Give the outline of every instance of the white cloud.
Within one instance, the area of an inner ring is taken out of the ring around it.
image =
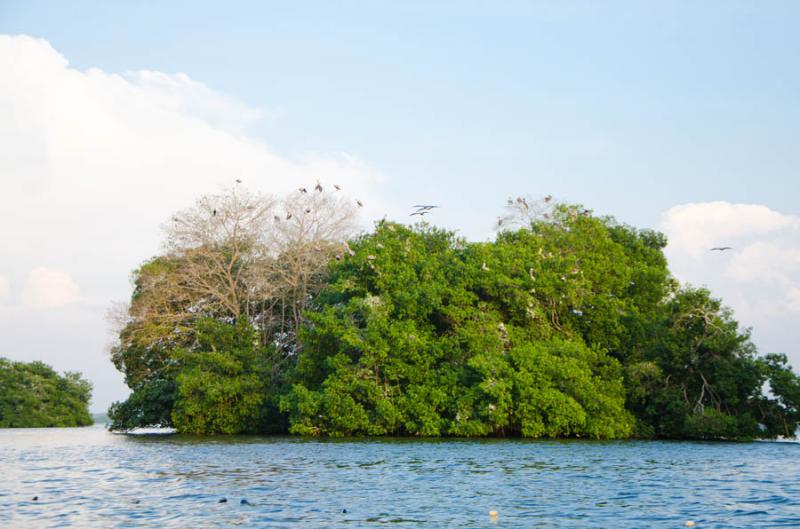
[[[747,245],[733,255],[725,270],[726,277],[739,282],[768,283],[776,283],[788,287],[798,284],[797,280],[800,275],[800,247],[794,247],[790,241],[764,242],[759,241]]]
[[[666,252],[672,272],[681,280],[697,286],[706,285],[736,311],[737,317],[742,324],[752,327],[756,342],[763,351],[779,351],[789,354],[795,367],[800,367],[800,327],[796,323],[800,315],[800,217],[775,211],[764,205],[709,202],[675,206],[663,214],[661,228],[670,240]],[[729,246],[734,249],[725,252],[709,251],[712,246]]]
[[[22,303],[29,308],[54,308],[63,306],[76,301],[80,298],[80,290],[78,285],[68,273],[60,270],[54,270],[43,267],[37,267],[29,273],[27,282],[22,290],[21,297]]]
[[[233,132],[243,132],[246,126],[264,117],[265,113],[262,109],[251,108],[234,99],[215,92],[205,85],[193,80],[183,73],[171,75],[156,71],[145,70],[141,71],[128,72],[124,75],[130,83],[138,87],[150,100],[153,104],[161,107],[163,111],[194,117],[216,128]]]
[[[0,300],[9,296],[10,290],[10,284],[8,278],[0,274]]]
[[[693,203],[675,206],[663,214],[661,228],[669,235],[671,247],[698,257],[709,250],[711,246],[728,246],[735,240],[739,241],[743,238],[765,234],[788,228],[800,226],[800,218],[773,211],[764,205],[750,204],[733,204],[728,202],[718,201],[717,202]]]
[[[386,207],[373,190],[381,177],[364,162],[349,153],[310,153],[290,157],[277,154],[258,138],[248,134],[249,126],[266,113],[219,93],[186,75],[147,71],[112,73],[93,68],[85,71],[75,69],[47,41],[26,36],[0,35],[0,187],[3,191],[3,214],[14,222],[0,222],[0,258],[10,279],[21,278],[43,262],[57,270],[69,270],[74,279],[55,288],[26,287],[24,299],[36,307],[65,302],[78,294],[67,285],[79,284],[86,325],[80,330],[106,337],[103,315],[111,301],[130,296],[129,274],[137,265],[158,251],[161,237],[160,226],[175,211],[186,207],[202,194],[217,192],[240,178],[250,190],[280,194],[319,179],[325,184],[339,183],[347,195],[364,200],[366,219],[383,216]],[[19,324],[4,329],[4,349],[30,355],[26,330],[37,326],[24,324],[25,308],[9,306],[20,313],[7,315]],[[83,350],[74,324],[60,326],[59,349],[75,358],[72,368],[79,369],[84,355],[104,353]],[[124,389],[95,380],[100,403],[124,396]]]

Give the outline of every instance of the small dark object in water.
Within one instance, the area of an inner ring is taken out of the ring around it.
[[[32,499],[32,501],[38,501],[39,497],[38,499],[38,496],[34,496]]]
[[[241,505],[251,505],[248,501],[247,499],[241,499],[240,504]]]
[[[131,502],[134,504],[140,504],[141,499],[135,499]]]
[[[227,499],[223,497],[224,498],[222,498],[217,502],[220,503],[227,503]]]
[[[343,515],[344,514],[348,514],[346,513],[348,512],[346,508],[342,510]]]

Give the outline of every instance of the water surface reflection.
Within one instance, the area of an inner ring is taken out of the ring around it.
[[[0,527],[162,528],[213,527],[364,527],[388,524],[398,527],[680,527],[689,519],[700,527],[800,526],[800,445],[792,443],[571,442],[566,441],[361,439],[320,441],[275,437],[240,437],[130,436],[110,434],[99,427],[76,429],[0,430]],[[487,515],[492,508],[501,513],[495,523]]]

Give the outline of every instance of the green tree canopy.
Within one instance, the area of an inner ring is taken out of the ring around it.
[[[663,234],[626,225],[578,206],[519,198],[509,201],[494,242],[470,242],[426,223],[410,226],[381,221],[374,230],[344,242],[351,216],[338,198],[302,191],[278,209],[270,199],[236,193],[206,198],[173,219],[164,254],[147,262],[135,273],[132,302],[121,318],[119,341],[111,356],[134,393],[110,410],[114,430],[150,425],[173,426],[186,433],[290,432],[305,435],[525,436],[534,437],[750,439],[793,435],[800,420],[800,381],[782,354],[759,355],[746,330],[740,329],[730,310],[706,290],[680,286],[668,271]]]
[[[271,384],[270,372],[279,356],[273,347],[261,347],[257,329],[242,319],[234,324],[205,319],[198,324],[198,347],[193,350],[182,350],[178,354],[184,366],[177,378],[177,394],[176,405],[172,414],[172,422],[178,430],[188,433],[220,433],[225,434],[265,432],[275,428],[275,417],[270,414],[270,402],[274,398],[275,386]]]
[[[775,355],[759,358],[747,331],[741,331],[730,310],[726,308],[705,289],[686,288],[675,292],[660,306],[648,329],[647,337],[633,353],[627,366],[629,406],[637,416],[640,435],[687,438],[743,438],[793,436],[798,424],[798,379],[787,366],[785,356]],[[762,391],[765,384],[771,385],[773,397],[766,397]]]
[[[11,361],[0,357],[0,427],[62,427],[85,426],[94,424],[88,409],[92,388],[90,383],[82,378],[79,373],[68,372],[60,375],[48,365],[37,361],[28,363]]]
[[[286,365],[293,363],[298,344],[296,336],[307,303],[325,282],[327,263],[342,251],[342,241],[352,232],[354,206],[333,192],[295,193],[281,200],[236,188],[222,194],[202,197],[191,207],[174,215],[165,227],[165,253],[148,260],[134,272],[131,303],[114,314],[119,339],[111,350],[111,359],[133,392],[126,401],[114,404],[109,411],[112,429],[124,430],[149,426],[173,426],[173,419],[181,418],[180,430],[220,432],[252,430],[252,425],[234,427],[215,421],[197,423],[200,400],[210,406],[212,401],[187,388],[203,372],[219,381],[238,376],[237,366],[226,363],[231,355],[245,354],[241,347],[224,348],[213,365],[207,334],[209,321],[232,325],[239,332],[255,331],[259,352],[252,355],[268,355],[270,364],[263,372],[270,378],[258,388],[281,386]],[[187,400],[199,399],[190,409]]]
[[[290,414],[291,432],[306,434],[496,435],[618,437],[628,435],[633,421],[625,409],[621,365],[601,349],[586,346],[577,333],[570,333],[554,325],[546,286],[537,297],[529,284],[551,257],[540,257],[538,238],[531,238],[525,255],[508,255],[524,244],[520,243],[490,247],[472,246],[445,231],[426,227],[414,229],[382,222],[374,233],[351,244],[356,254],[333,267],[330,286],[320,296],[302,338],[304,345],[295,375],[296,383],[282,405]],[[561,283],[561,271],[549,272]],[[537,268],[532,274],[527,265]]]

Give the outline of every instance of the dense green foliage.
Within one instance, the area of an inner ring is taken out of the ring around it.
[[[274,397],[269,374],[275,359],[274,350],[261,346],[255,328],[242,319],[235,324],[221,323],[207,319],[200,322],[198,336],[199,348],[192,350],[184,350],[179,354],[183,368],[177,378],[177,401],[172,417],[175,427],[181,431],[189,433],[254,433],[268,431],[275,416],[270,416],[268,404]]]
[[[91,384],[85,380],[77,373],[67,372],[62,376],[42,362],[14,362],[0,357],[0,427],[62,427],[85,426],[93,424],[92,418],[88,411],[88,406],[91,395]]]
[[[657,232],[636,229],[569,205],[552,206],[517,229],[501,231],[494,242],[471,243],[424,223],[411,227],[383,221],[373,231],[352,239],[316,278],[321,288],[302,291],[304,310],[294,315],[296,333],[264,324],[264,315],[201,310],[175,274],[184,264],[173,256],[159,257],[145,264],[136,274],[132,308],[148,317],[133,317],[123,329],[113,357],[134,391],[130,399],[110,409],[115,430],[147,425],[170,425],[186,433],[287,432],[319,436],[370,435],[572,437],[600,438],[649,437],[712,439],[769,438],[794,435],[800,420],[800,380],[781,354],[758,356],[747,331],[740,329],[731,312],[706,290],[680,286],[670,275],[663,252],[667,240]],[[279,303],[264,302],[257,306],[285,312]]]
[[[769,355],[759,359],[747,332],[740,331],[730,312],[706,290],[685,289],[674,293],[661,307],[650,324],[646,337],[632,352],[627,366],[629,405],[639,419],[639,435],[647,436],[712,439],[719,438],[745,438],[793,436],[800,418],[800,379],[790,370],[784,355]],[[761,393],[765,383],[769,384],[773,398],[768,398]]]
[[[349,434],[492,435],[619,437],[629,435],[633,418],[625,411],[621,364],[600,349],[588,347],[576,333],[560,332],[551,324],[562,304],[566,312],[570,303],[549,286],[560,280],[562,270],[534,245],[502,243],[494,247],[468,245],[447,232],[425,228],[416,231],[397,225],[381,224],[375,233],[355,242],[355,256],[334,268],[330,286],[319,298],[319,309],[309,314],[310,322],[302,338],[304,346],[295,375],[297,382],[282,404],[290,414],[292,432],[304,434],[345,435]],[[548,264],[539,276],[541,262]]]

